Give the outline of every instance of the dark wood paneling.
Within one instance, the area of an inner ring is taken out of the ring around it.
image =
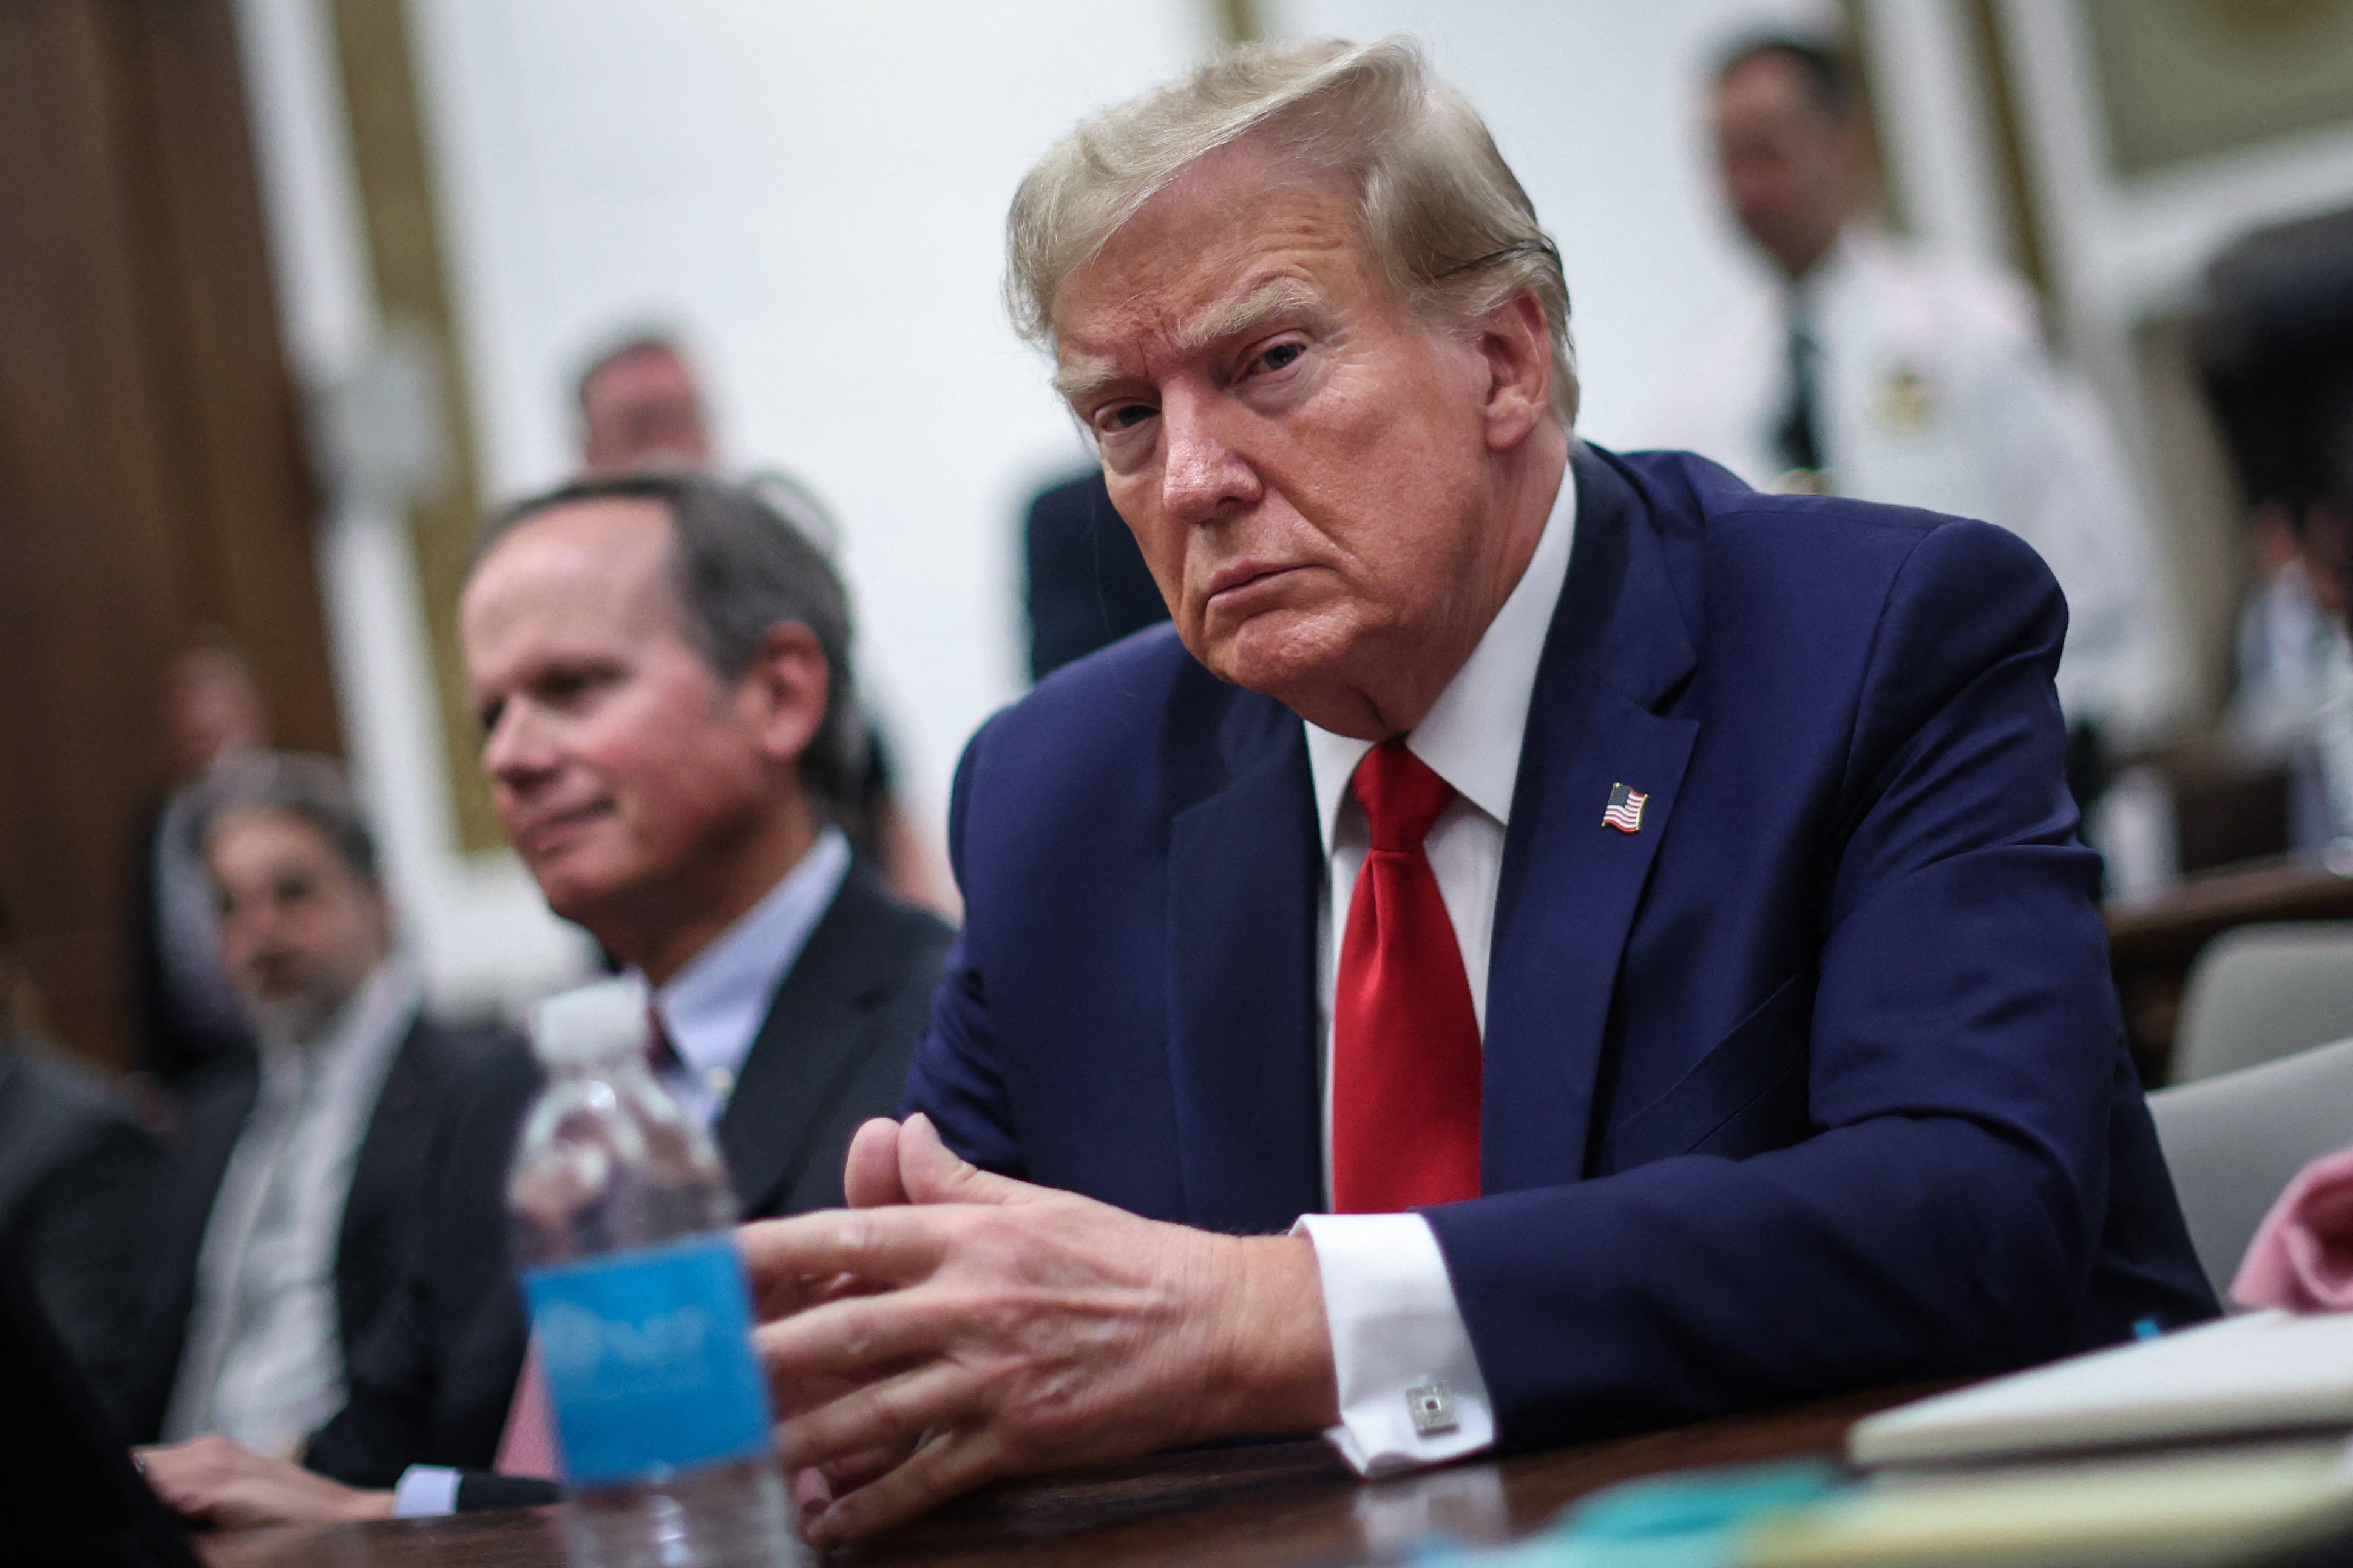
[[[312,544],[312,505],[280,339],[228,0],[0,0],[0,889],[16,912],[29,970],[54,1028],[69,1045],[106,1061],[129,1058],[131,1016],[127,962],[132,817],[167,779],[157,692],[164,660],[201,626],[223,626],[252,654],[281,742],[340,750]]]

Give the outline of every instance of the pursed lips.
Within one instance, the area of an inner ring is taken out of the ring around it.
[[[1240,592],[1298,569],[1295,564],[1258,560],[1248,560],[1225,566],[1213,574],[1208,584],[1205,601],[1213,602],[1229,595]]]

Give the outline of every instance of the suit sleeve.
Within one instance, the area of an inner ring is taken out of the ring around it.
[[[1810,1027],[1790,1050],[1806,1083],[1811,1137],[1742,1161],[1688,1152],[1572,1185],[1497,1195],[1429,1211],[1508,1447],[1559,1442],[1857,1386],[2007,1369],[2068,1350],[2107,1206],[2108,1126],[2122,1037],[2094,894],[2098,862],[2078,844],[2063,782],[2064,731],[2052,689],[2066,611],[2046,568],[2012,537],[1979,524],[1947,524],[1926,533],[1895,575],[1872,646],[1832,837]]]
[[[139,1215],[162,1156],[153,1139],[124,1114],[93,1119],[35,1194],[18,1243],[37,1300],[64,1347],[88,1378],[111,1417],[126,1431],[133,1429],[139,1338]]]
[[[522,1362],[524,1335],[506,1245],[503,1172],[523,1110],[537,1083],[526,1052],[516,1044],[471,1063],[445,1097],[433,1131],[426,1169],[435,1173],[421,1226],[388,1300],[347,1357],[347,1403],[312,1438],[303,1454],[306,1467],[352,1486],[393,1487],[409,1464],[489,1465],[493,1456]]]
[[[949,851],[957,881],[967,900],[967,918],[947,955],[944,971],[934,999],[930,1026],[914,1051],[899,1114],[926,1113],[953,1150],[980,1167],[1019,1178],[1026,1174],[1006,1082],[999,1068],[997,1046],[991,1028],[982,964],[971,946],[976,925],[972,900],[987,890],[975,889],[966,877],[967,837],[973,831],[974,796],[996,721],[992,720],[975,735],[960,760],[952,793],[949,818]]]

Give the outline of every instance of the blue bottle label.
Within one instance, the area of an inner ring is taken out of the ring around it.
[[[574,1486],[596,1488],[768,1453],[771,1424],[765,1387],[752,1344],[748,1291],[739,1255],[725,1236],[700,1237],[568,1266],[525,1271],[523,1279],[566,1478]]]

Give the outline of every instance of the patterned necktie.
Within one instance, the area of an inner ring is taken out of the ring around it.
[[[1350,785],[1370,824],[1370,847],[1351,897],[1335,990],[1332,1074],[1333,1205],[1338,1213],[1393,1212],[1472,1197],[1480,1192],[1481,1037],[1459,945],[1424,847],[1423,839],[1456,793],[1398,739],[1376,746],[1359,764]]]

